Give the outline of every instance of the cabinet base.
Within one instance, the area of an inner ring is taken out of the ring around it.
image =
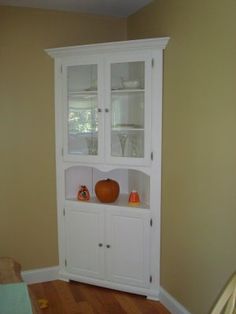
[[[122,291],[125,292],[137,294],[145,296],[149,299],[155,301],[159,301],[160,290],[159,288],[155,289],[150,288],[146,288],[131,286],[126,285],[98,279],[94,278],[83,277],[75,274],[68,273],[63,271],[59,271],[59,279],[69,282],[71,280],[93,285],[105,288]]]

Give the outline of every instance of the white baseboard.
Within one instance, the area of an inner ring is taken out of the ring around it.
[[[53,267],[52,267],[37,269],[27,271],[23,271],[21,274],[24,281],[29,284],[44,282],[50,281],[58,279],[59,275],[58,276],[59,270],[59,266],[55,266]]]
[[[160,290],[160,294],[159,297],[160,301],[171,313],[172,314],[192,314],[188,311],[175,299],[164,289],[161,286]]]

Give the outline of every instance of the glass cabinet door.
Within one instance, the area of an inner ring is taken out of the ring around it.
[[[133,62],[129,62],[111,63],[110,68],[110,89],[111,87],[110,96],[110,106],[111,114],[110,129],[111,127],[110,153],[112,157],[119,157],[134,158],[136,159],[145,157],[145,131],[147,121],[145,104],[146,100],[146,80],[145,61],[135,61]]]
[[[98,90],[97,86],[98,68],[97,64],[82,65],[67,66],[67,110],[66,114],[67,124],[66,129],[67,129],[65,142],[67,143],[67,152],[69,155],[90,156],[94,156],[98,155]]]
[[[65,126],[64,145],[65,159],[73,161],[97,161],[118,162],[126,164],[134,163],[139,164],[145,163],[149,149],[147,138],[150,133],[150,111],[151,105],[149,99],[151,93],[150,88],[151,77],[147,60],[139,59],[131,62],[133,56],[128,59],[124,57],[122,61],[115,59],[109,59],[108,62],[101,58],[98,63],[93,62],[84,64],[66,65],[64,73],[64,84],[65,88],[64,99],[65,105],[64,120]]]

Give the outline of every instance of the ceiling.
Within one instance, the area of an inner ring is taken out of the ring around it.
[[[39,8],[46,9],[50,9],[72,11],[77,11],[87,13],[103,15],[122,17],[126,17],[134,13],[154,0],[0,0],[0,5],[5,5],[21,7]]]

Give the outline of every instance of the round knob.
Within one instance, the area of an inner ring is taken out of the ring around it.
[[[98,246],[101,247],[104,245],[101,243],[99,243]]]
[[[108,113],[109,111],[108,107],[107,109],[106,107],[105,112]]]
[[[102,110],[101,108],[98,108],[98,111],[99,113],[103,111]]]
[[[110,248],[110,245],[108,244],[105,246],[108,248]]]

